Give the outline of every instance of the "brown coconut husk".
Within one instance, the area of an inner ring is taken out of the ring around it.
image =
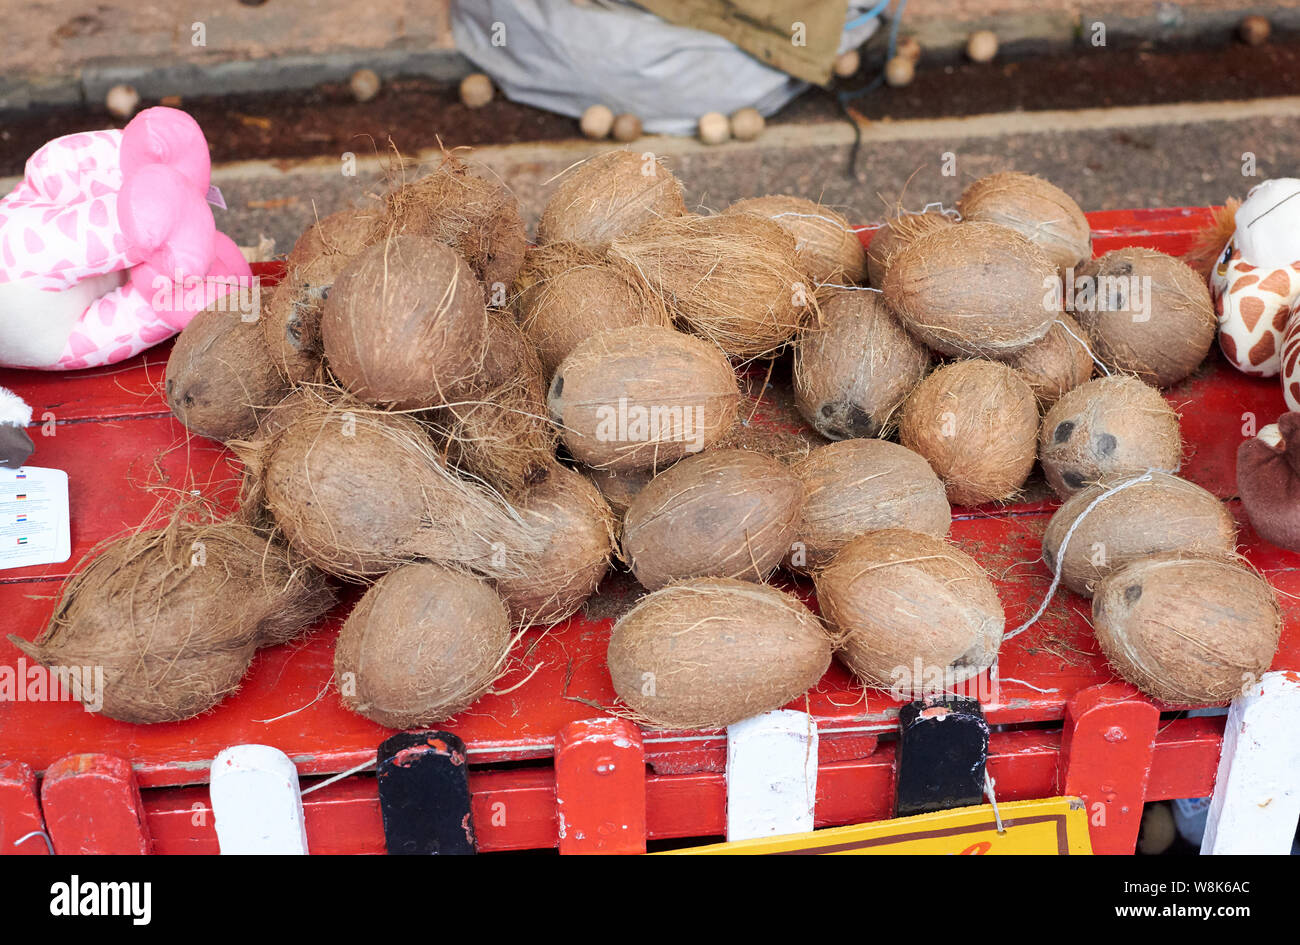
[[[1215,307],[1205,280],[1181,260],[1142,246],[1113,250],[1081,267],[1076,277],[1082,290],[1073,301],[1077,320],[1087,333],[1095,356],[1113,370],[1134,374],[1153,386],[1166,387],[1181,381],[1201,364],[1214,342],[1217,325]],[[1143,299],[1134,300],[1131,296],[1132,280],[1138,280]]]
[[[867,261],[869,285],[882,289],[886,271],[897,253],[919,237],[934,230],[954,226],[957,221],[937,210],[915,213],[907,212],[898,207],[894,216],[876,231],[867,247]]]
[[[1100,581],[1093,599],[1092,618],[1098,642],[1114,670],[1151,697],[1173,705],[1200,705],[1225,702],[1238,696],[1270,668],[1281,634],[1281,611],[1269,583],[1242,564],[1218,558],[1204,559],[1168,553],[1136,560]]]
[[[1061,312],[1056,267],[1044,252],[1018,232],[995,224],[964,222],[957,226],[936,229],[914,240],[894,255],[882,285],[885,301],[909,330],[937,352],[954,357],[983,357],[1005,359],[1043,337]]]
[[[537,227],[537,243],[542,246],[557,242],[572,242],[597,252],[604,252],[614,240],[632,234],[653,221],[683,216],[687,213],[681,185],[663,161],[625,150],[615,150],[596,156],[569,169],[547,202]]]
[[[927,374],[931,365],[931,352],[904,329],[877,293],[841,289],[822,299],[822,324],[803,329],[795,348],[793,376],[796,405],[802,415],[818,432],[829,439],[887,436],[896,424],[896,412],[909,393]]]
[[[537,534],[500,495],[478,482],[463,479],[445,466],[425,427],[410,417],[367,408],[363,403],[342,399],[333,403],[322,400],[310,406],[271,441],[237,444],[237,450],[278,528],[292,546],[325,571],[350,579],[377,575],[418,557],[491,577],[523,574],[522,560],[545,549],[544,537]]]
[[[1006,359],[1005,363],[1017,371],[1036,396],[1042,409],[1049,408],[1066,392],[1088,381],[1093,374],[1095,363],[1083,328],[1067,314],[1061,313],[1053,323],[1044,338],[1028,346]]]
[[[688,457],[656,476],[633,500],[624,517],[621,543],[624,557],[640,584],[654,591],[672,582],[695,577],[723,577],[762,582],[775,570],[791,546],[803,500],[803,483],[788,467],[772,457],[744,450],[721,450]]]
[[[1087,511],[1100,496],[1134,478],[1130,475],[1110,475],[1070,497],[1052,516],[1042,541],[1042,558],[1050,570],[1059,569],[1064,585],[1086,597],[1091,597],[1096,584],[1110,574],[1136,560],[1163,552],[1181,552],[1200,556],[1230,558],[1235,554],[1236,525],[1225,504],[1208,491],[1172,474],[1153,471],[1150,481],[1137,481],[1107,496]],[[1062,542],[1073,527],[1063,558],[1060,554]]]
[[[968,186],[958,201],[958,208],[964,221],[993,223],[1014,229],[1038,245],[1059,269],[1064,270],[1081,264],[1092,257],[1090,224],[1076,201],[1057,186],[1037,176],[1018,172],[999,172],[980,178]]]
[[[167,362],[164,389],[169,408],[189,431],[221,441],[244,438],[256,431],[260,414],[283,398],[288,386],[275,366],[256,320],[256,310],[240,303],[252,301],[232,294],[197,312],[176,340]]]
[[[334,655],[334,670],[345,707],[393,730],[421,727],[446,720],[472,705],[501,675],[513,640],[505,605],[484,580],[428,562],[405,564],[383,576],[360,598],[339,633]]]
[[[345,391],[330,385],[316,384],[293,388],[280,402],[260,414],[257,432],[244,439],[228,441],[227,445],[242,457],[260,455],[273,438],[314,407],[348,397]],[[232,518],[268,533],[275,528],[274,518],[266,506],[262,470],[257,462],[243,466],[238,508]]]
[[[650,287],[661,294],[682,327],[712,342],[730,356],[747,360],[776,354],[817,311],[815,288],[800,271],[794,240],[777,223],[748,213],[679,217],[654,221],[633,235],[614,241],[610,255],[629,264]]]
[[[573,242],[558,242],[544,245],[530,253],[516,285],[517,294],[515,306],[521,328],[540,361],[548,381],[568,353],[580,342],[599,331],[642,325],[670,327],[671,319],[661,297],[622,266]]]
[[[988,669],[996,659],[1005,626],[1003,609],[992,581],[974,559],[943,539],[902,529],[891,529],[864,534],[841,549],[831,564],[814,576],[821,612],[839,635],[838,657],[864,685],[891,689],[905,697],[920,697],[965,681]]]
[[[593,594],[607,570],[614,541],[613,516],[597,489],[582,475],[558,464],[552,464],[546,476],[516,497],[513,503],[524,521],[545,537],[546,549],[523,562],[523,575],[498,578],[494,583],[516,626],[552,625],[572,615]]]
[[[829,667],[832,641],[819,621],[797,598],[769,586],[725,578],[699,578],[674,584],[647,595],[615,624],[610,637],[607,660],[614,689],[638,719],[658,728],[714,730],[782,706],[814,686]]]
[[[484,362],[478,376],[463,389],[453,393],[451,402],[430,414],[436,437],[446,441],[449,462],[460,470],[480,478],[508,496],[545,477],[553,462],[558,432],[547,415],[546,386],[540,361],[518,327],[503,313],[489,309],[489,323]]]
[[[1176,472],[1181,465],[1182,443],[1178,415],[1154,388],[1133,377],[1118,375],[1089,381],[1062,396],[1043,419],[1039,436],[1039,456],[1047,482],[1063,499],[1110,474],[1139,474],[1149,469]]]
[[[700,339],[665,328],[643,326],[602,332],[585,340],[568,355],[555,374],[548,393],[548,408],[572,457],[587,465],[621,472],[663,468],[692,452],[707,448],[730,429],[741,397],[734,371],[721,351]],[[659,422],[642,430],[635,425],[634,412],[643,412],[652,420],[658,410]]]
[[[1181,259],[1203,278],[1208,281],[1210,275],[1224,252],[1224,248],[1235,235],[1236,227],[1236,213],[1241,204],[1238,198],[1228,198],[1223,206],[1214,209],[1210,223],[1197,232],[1192,248]]]
[[[49,667],[103,667],[103,715],[123,721],[145,723],[183,720],[205,712],[237,689],[257,649],[292,639],[323,616],[334,605],[334,592],[322,575],[286,547],[237,522],[189,520],[188,510],[173,517],[163,529],[136,532],[98,545],[66,583],[49,624],[34,642],[8,637],[21,652]]]
[[[939,538],[947,536],[951,523],[951,511],[943,483],[922,456],[896,443],[875,439],[850,439],[816,448],[792,468],[804,484],[805,496],[793,550],[788,563],[795,570],[812,570],[828,564],[838,550],[862,533],[903,527]]]
[[[320,219],[309,227],[297,241],[286,259],[284,277],[280,284],[265,293],[260,326],[269,351],[281,372],[292,382],[310,382],[318,379],[324,354],[320,333],[320,321],[325,300],[342,269],[361,252],[383,236],[382,214],[374,208],[349,208]]]
[[[326,302],[320,329],[330,370],[342,385],[366,402],[398,409],[420,409],[447,402],[479,373],[484,360],[489,328],[482,287],[465,261],[454,250],[425,236],[395,236],[367,249],[342,270]]]
[[[903,406],[899,441],[925,458],[944,482],[949,500],[956,505],[972,505],[1010,499],[1020,491],[1035,462],[1039,414],[1034,393],[1011,367],[991,360],[960,361],[941,367],[919,384]]]
[[[855,230],[843,215],[812,200],[786,195],[770,195],[739,200],[729,206],[723,213],[749,213],[774,221],[793,238],[802,270],[814,284],[833,282],[864,283],[867,276],[866,254]]]
[[[593,484],[601,494],[614,516],[617,531],[621,531],[623,518],[631,503],[643,488],[656,476],[655,469],[648,469],[622,472],[604,468],[583,466],[581,471]]]
[[[484,285],[489,299],[502,305],[523,264],[527,245],[527,234],[516,197],[501,182],[489,179],[453,154],[444,154],[440,163],[431,173],[397,187],[385,197],[387,235],[407,234],[427,237],[449,246],[461,255]]]

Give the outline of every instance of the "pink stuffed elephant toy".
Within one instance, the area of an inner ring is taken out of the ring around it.
[[[160,107],[143,110],[124,129],[73,134],[50,141],[28,158],[24,180],[0,202],[0,366],[66,370],[117,363],[179,332],[196,313],[252,274],[234,242],[217,231],[207,199],[210,183],[210,159],[206,141],[197,123],[183,111]]]

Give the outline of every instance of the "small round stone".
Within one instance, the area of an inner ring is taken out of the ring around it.
[[[978,30],[969,35],[966,51],[969,58],[976,63],[987,63],[994,59],[998,50],[998,40],[996,34],[990,30]]]
[[[122,84],[110,88],[106,95],[105,104],[108,111],[117,118],[128,119],[134,115],[140,104],[140,95],[133,86]]]
[[[350,77],[349,86],[354,98],[359,102],[367,102],[373,100],[378,94],[381,88],[381,79],[372,69],[364,68],[356,71]]]
[[[730,124],[727,116],[717,112],[712,112],[704,115],[699,119],[698,128],[698,136],[703,143],[712,145],[726,142],[730,136]]]
[[[492,100],[494,93],[493,85],[490,78],[482,73],[473,73],[463,78],[458,89],[462,103],[471,108],[478,108],[487,104]]]
[[[636,116],[630,113],[623,113],[615,117],[612,128],[612,134],[615,140],[622,142],[633,142],[642,136],[643,128],[641,120]]]
[[[612,130],[615,118],[612,110],[606,106],[597,104],[591,106],[584,111],[580,121],[580,128],[585,136],[592,139],[602,139],[608,137]]]
[[[895,56],[886,63],[885,72],[885,79],[888,85],[895,87],[904,87],[913,81],[915,73],[915,65],[911,60],[901,56]]]
[[[731,136],[738,140],[748,141],[757,139],[762,133],[765,127],[765,118],[753,107],[740,109],[731,116],[730,123],[730,130]]]

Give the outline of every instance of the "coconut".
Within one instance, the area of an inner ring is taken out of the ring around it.
[[[1094,368],[1093,357],[1087,344],[1085,331],[1068,315],[1062,312],[1053,323],[1045,337],[1011,356],[1004,362],[1016,370],[1033,391],[1042,407],[1049,408],[1065,393],[1090,379]]]
[[[1130,247],[1110,252],[1082,267],[1076,279],[1075,312],[1098,358],[1114,370],[1134,374],[1151,384],[1162,388],[1179,382],[1201,364],[1215,339],[1217,316],[1206,282],[1183,261],[1145,247]]]
[[[867,248],[867,266],[870,285],[881,288],[889,265],[897,252],[921,236],[936,229],[951,227],[956,223],[951,217],[937,210],[920,213],[900,212],[889,220],[875,232]]]
[[[762,583],[780,563],[792,542],[803,499],[802,483],[787,466],[764,454],[735,449],[714,451],[686,458],[655,477],[633,500],[623,520],[622,551],[639,583],[652,591],[673,581],[704,576],[735,578]]]
[[[1236,525],[1227,508],[1213,493],[1171,474],[1152,471],[1149,481],[1136,481],[1101,499],[1104,493],[1134,479],[1128,475],[1107,476],[1070,497],[1052,516],[1042,542],[1043,560],[1051,570],[1059,569],[1063,583],[1078,594],[1090,597],[1096,584],[1104,577],[1135,560],[1162,552],[1181,551],[1195,555],[1229,557],[1235,552]],[[1067,533],[1071,534],[1063,558],[1059,551]]]
[[[501,674],[513,639],[505,606],[489,585],[480,579],[437,565],[422,562],[404,565],[383,576],[360,598],[340,631],[335,648],[334,671],[345,707],[391,729],[425,727],[458,714],[485,693]]]
[[[814,201],[787,195],[770,195],[739,200],[728,207],[724,213],[749,213],[772,220],[793,238],[802,270],[814,283],[843,282],[862,283],[867,275],[865,251],[854,229],[844,216]]]
[[[205,712],[237,689],[258,647],[289,641],[325,614],[334,605],[334,593],[322,575],[285,547],[236,522],[195,522],[178,515],[160,530],[138,532],[104,543],[67,582],[49,624],[34,642],[8,637],[20,651],[49,667],[103,667],[103,715],[134,723],[177,721]]]
[[[905,326],[933,349],[946,355],[1006,358],[1043,337],[1061,312],[1060,287],[1055,266],[1043,251],[1016,231],[991,223],[964,223],[953,227],[941,227],[918,237],[893,255],[882,286],[885,300]]]
[[[540,361],[548,381],[560,363],[579,342],[599,331],[641,325],[669,327],[671,320],[661,298],[621,266],[575,243],[559,242],[545,245],[530,254],[516,284],[516,310],[521,328]]]
[[[737,358],[755,358],[773,354],[790,341],[815,307],[814,290],[801,272],[793,238],[778,224],[746,212],[708,217],[695,216],[661,219],[613,243],[610,253],[632,266],[653,289],[661,294],[680,323],[690,331],[713,342],[726,353]]]
[[[288,426],[314,402],[343,393],[328,387],[322,386],[310,389],[298,388],[293,389],[276,404],[261,413],[256,434],[256,439],[269,440]]]
[[[423,426],[408,416],[366,409],[364,405],[344,399],[333,403],[321,401],[304,407],[301,414],[272,440],[241,445],[237,450],[260,485],[262,499],[289,542],[319,568],[344,577],[374,576],[417,557],[450,566],[473,569],[490,578],[522,574],[522,561],[541,552],[545,541],[499,496],[479,483],[465,480],[444,466]]]
[[[995,661],[1004,630],[1005,616],[992,581],[975,560],[945,540],[903,529],[888,529],[864,534],[841,549],[827,567],[814,576],[823,616],[840,635],[838,656],[864,685],[892,689],[900,696],[915,698],[950,688],[985,671]]]
[[[517,626],[554,624],[573,614],[592,594],[607,571],[613,540],[612,514],[596,488],[580,474],[554,463],[546,476],[514,499],[514,505],[525,522],[544,538],[546,546],[542,553],[522,560],[520,575],[499,577],[494,584]]]
[[[488,179],[454,156],[446,155],[432,173],[398,187],[386,196],[387,226],[390,234],[407,234],[427,237],[451,247],[465,260],[484,285],[493,304],[502,304],[523,263],[527,244],[527,235],[516,197],[499,181]]]
[[[1251,570],[1228,560],[1183,557],[1180,553],[1167,553],[1134,561],[1103,579],[1097,586],[1092,605],[1092,621],[1103,652],[1118,673],[1151,697],[1177,706],[1224,702],[1236,697],[1268,671],[1280,639],[1281,613],[1272,587]]]
[[[557,433],[547,414],[545,382],[540,362],[516,324],[502,313],[490,309],[484,364],[474,381],[452,394],[452,402],[431,414],[436,433],[447,440],[449,461],[458,468],[480,478],[508,495],[545,476],[554,459]]]
[[[704,449],[730,430],[741,398],[735,374],[724,355],[705,341],[666,328],[643,326],[603,332],[584,340],[567,356],[555,373],[548,394],[548,406],[566,447],[583,464],[622,472],[662,468],[689,454]]]
[[[452,392],[472,379],[481,370],[488,334],[488,323],[482,289],[470,268],[454,250],[425,236],[398,236],[368,248],[342,271],[325,304],[320,328],[330,369],[339,382],[362,400],[399,409],[427,408],[450,400]]]
[[[622,472],[605,468],[591,467],[583,467],[583,472],[598,490],[611,510],[620,529],[626,511],[639,493],[655,476],[655,470],[649,469]]]
[[[830,665],[831,640],[819,621],[797,598],[769,586],[726,578],[699,578],[677,583],[647,595],[613,626],[606,659],[615,691],[637,715],[656,727],[714,730],[780,707],[815,686]]]
[[[661,161],[626,150],[615,150],[599,155],[579,164],[567,173],[546,204],[537,227],[537,241],[539,245],[562,241],[573,242],[602,253],[615,239],[632,234],[652,221],[682,216],[687,213],[680,183]]]
[[[1108,474],[1138,474],[1150,469],[1176,472],[1181,465],[1182,443],[1178,416],[1156,389],[1135,378],[1119,375],[1090,381],[1064,394],[1044,417],[1039,434],[1039,456],[1046,479],[1056,493],[1064,499]]]
[[[906,397],[928,372],[932,361],[928,349],[905,331],[876,292],[840,290],[822,300],[822,325],[804,328],[796,345],[793,372],[795,402],[801,414],[819,433],[830,439],[888,435],[895,423],[895,413]]]
[[[175,342],[167,363],[164,386],[167,402],[174,415],[192,432],[223,441],[245,438],[256,431],[260,414],[283,398],[288,386],[276,368],[251,310],[232,294],[218,300],[192,318]]]
[[[829,562],[838,549],[865,532],[904,527],[940,538],[947,536],[951,523],[951,512],[943,484],[922,456],[896,443],[875,439],[850,439],[815,448],[792,469],[804,484],[805,499],[789,564],[799,570],[819,568]]]
[[[1060,270],[1080,265],[1092,256],[1090,225],[1078,204],[1060,188],[1037,176],[1018,172],[1000,172],[980,178],[966,188],[958,202],[963,221],[993,223],[1016,230],[1039,246]]]
[[[324,355],[320,334],[320,322],[324,302],[341,270],[364,249],[377,241],[382,236],[382,214],[372,209],[345,209],[317,221],[300,236],[286,260],[284,278],[279,285],[265,293],[260,324],[267,346],[280,370],[291,380],[297,382],[315,379]]]
[[[915,389],[903,406],[899,441],[925,458],[944,482],[949,500],[956,505],[973,505],[1012,498],[1023,486],[1035,462],[1039,415],[1034,393],[1012,367],[993,361],[971,360],[952,363],[936,370]]]

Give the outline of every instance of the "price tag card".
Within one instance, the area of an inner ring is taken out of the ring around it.
[[[68,477],[64,470],[25,466],[17,469],[0,468],[0,570],[67,561],[71,554]]]
[[[1083,803],[1077,798],[1060,797],[998,804],[997,815],[991,805],[980,805],[858,825],[676,850],[672,854],[1020,854],[1075,855],[1091,853],[1088,823]]]

